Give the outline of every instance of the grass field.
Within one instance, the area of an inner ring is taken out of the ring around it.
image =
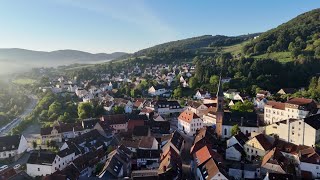
[[[232,53],[230,54],[236,55],[240,53],[241,53],[242,48],[245,44],[249,43],[250,40],[246,41],[245,41],[241,43],[230,46],[226,46],[222,48],[223,51],[227,53]]]
[[[272,53],[268,53],[260,55],[254,56],[253,57],[253,58],[258,59],[263,59],[268,58],[272,59],[277,60],[280,62],[284,63],[289,62],[294,60],[292,58],[290,52],[274,52]]]
[[[36,80],[28,78],[19,78],[14,80],[13,79],[13,83],[22,85],[33,84],[35,81],[36,83]]]

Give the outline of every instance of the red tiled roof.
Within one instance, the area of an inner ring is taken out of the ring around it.
[[[313,101],[312,99],[302,98],[293,98],[289,99],[286,103],[291,104],[300,105],[304,105],[312,103]]]
[[[199,118],[199,116],[198,116],[194,113],[191,111],[185,110],[187,111],[182,112],[178,118],[178,119],[186,122],[189,123],[194,119]]]
[[[144,120],[129,120],[128,123],[128,131],[135,129],[134,128],[134,127],[139,126],[144,126]]]
[[[269,101],[268,100],[267,105],[272,106],[272,108],[284,110],[285,108],[285,103],[278,102],[274,101]]]

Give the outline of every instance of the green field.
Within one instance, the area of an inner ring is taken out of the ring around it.
[[[230,54],[236,55],[240,53],[241,53],[242,49],[242,48],[245,44],[249,43],[250,40],[246,41],[245,41],[241,43],[230,46],[226,46],[222,48],[223,51],[227,53],[232,53]]]
[[[280,62],[284,63],[289,62],[294,60],[292,58],[290,52],[274,52],[272,53],[268,53],[255,56],[253,56],[253,58],[258,59],[265,59],[267,58],[277,60]]]
[[[22,85],[33,84],[35,81],[36,83],[36,80],[28,78],[19,78],[14,80],[13,79],[13,83]]]

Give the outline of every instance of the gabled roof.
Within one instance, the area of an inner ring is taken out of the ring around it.
[[[132,135],[137,136],[148,136],[149,134],[149,126],[135,126],[133,130],[133,131]]]
[[[57,155],[47,151],[38,151],[36,152],[32,152],[27,162],[27,164],[41,164],[39,165],[47,164],[52,165],[53,162],[56,156]]]
[[[244,132],[243,134],[240,130],[234,137],[236,138],[239,143],[243,146],[245,143],[246,142],[250,139],[248,137],[244,135]]]
[[[18,149],[20,142],[20,140],[22,136],[20,135],[14,135],[12,136],[6,136],[0,137],[0,152],[7,151],[15,150]]]
[[[272,108],[283,110],[285,109],[285,103],[273,101],[268,101],[266,105],[272,106]]]
[[[311,103],[315,101],[313,99],[301,98],[292,98],[290,99],[285,103],[298,105],[300,106],[301,105],[306,105]]]
[[[264,134],[260,134],[254,137],[260,144],[264,149],[265,150],[270,150],[272,147],[272,145],[265,136]]]
[[[196,119],[200,117],[195,113],[191,111],[186,110],[180,114],[178,118],[180,120],[184,121],[188,123],[192,123],[190,122],[194,119]]]
[[[137,149],[137,158],[142,159],[155,159],[160,158],[160,151],[158,149],[154,150],[146,149]]]
[[[139,148],[149,149],[152,148],[154,140],[155,142],[156,140],[154,137],[150,136],[145,136],[143,137],[142,137],[139,144]]]
[[[106,122],[106,123],[110,125],[119,124],[125,124],[127,121],[126,115],[124,114],[117,114],[113,115],[105,115],[101,117],[101,120]]]

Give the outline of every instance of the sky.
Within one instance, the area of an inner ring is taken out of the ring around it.
[[[0,48],[20,48],[33,50],[50,51],[62,49],[73,49],[96,53],[127,52],[131,53],[151,46],[170,41],[203,35],[227,35],[232,36],[266,31],[279,25],[295,17],[300,14],[316,8],[320,8],[320,0],[314,0],[192,0],[0,0]]]

